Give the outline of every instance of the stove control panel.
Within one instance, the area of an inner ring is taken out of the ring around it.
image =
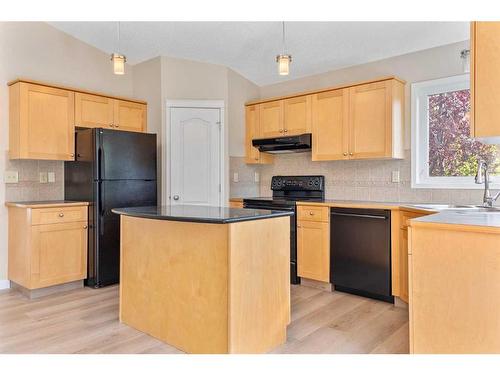
[[[324,176],[273,176],[271,183],[271,189],[274,191],[324,191]]]

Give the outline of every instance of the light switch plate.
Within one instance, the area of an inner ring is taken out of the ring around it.
[[[54,183],[55,181],[55,172],[48,172],[48,182],[50,183]]]
[[[17,183],[19,182],[18,171],[5,171],[4,176],[4,182],[8,184],[11,183]]]
[[[255,182],[259,182],[260,180],[260,176],[259,172],[255,172],[254,175],[254,180]]]
[[[400,181],[400,171],[398,170],[394,170],[396,171],[392,171],[392,182],[395,183],[399,183]]]
[[[235,183],[239,182],[239,176],[238,172],[234,172],[233,175],[233,182]]]
[[[48,181],[48,176],[47,172],[39,172],[39,182],[42,183],[47,183]]]

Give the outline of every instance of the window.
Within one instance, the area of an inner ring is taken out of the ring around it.
[[[479,157],[489,163],[493,183],[500,183],[500,147],[496,145],[486,145],[470,137],[469,117],[470,105],[469,75],[461,75],[446,78],[412,84],[412,187],[433,188],[483,188],[473,182]]]

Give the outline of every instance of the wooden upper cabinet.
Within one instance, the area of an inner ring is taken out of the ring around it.
[[[301,96],[294,98],[287,99],[283,101],[284,111],[284,118],[283,135],[298,135],[311,132],[312,95],[308,95],[306,96]]]
[[[94,128],[95,127],[112,127],[113,123],[114,109],[114,99],[106,97],[81,93],[76,92],[75,95],[75,126]]]
[[[354,159],[375,158],[403,158],[403,135],[402,131],[404,94],[402,83],[396,80],[383,81],[351,87],[349,91],[349,156]]]
[[[147,116],[147,106],[143,104],[121,100],[114,100],[114,119],[113,123],[115,128],[119,130],[133,131],[142,132],[146,132]]]
[[[10,86],[10,116],[9,120],[10,134],[9,139],[10,143],[9,158],[14,159],[72,160],[74,160],[74,92],[66,90],[22,82],[18,82]]]
[[[500,108],[498,104],[500,101],[500,76],[499,72],[500,60],[500,22],[471,22],[471,29],[471,114],[470,118],[471,130],[471,136],[478,138],[489,138],[495,142],[500,141]]]
[[[254,105],[252,106],[247,106],[245,116],[246,129],[245,136],[245,162],[248,164],[266,164],[272,162],[273,156],[269,154],[260,153],[257,148],[253,147],[252,142],[253,139],[259,138],[260,131],[259,122],[260,118],[259,113],[260,105]]]
[[[284,104],[282,100],[259,104],[259,108],[260,130],[260,134],[259,138],[269,138],[283,136],[284,134]]]
[[[312,96],[312,161],[329,160],[340,160],[348,158],[349,136],[348,111],[349,111],[349,89],[340,89],[316,94]]]

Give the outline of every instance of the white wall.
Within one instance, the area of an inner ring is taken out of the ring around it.
[[[162,67],[162,57],[157,57],[136,65],[133,68],[133,92],[134,96],[147,101],[148,105],[147,120],[148,132],[157,134],[157,156],[158,196],[158,202],[161,202],[161,172],[162,168],[161,157],[161,144],[162,114],[162,83],[161,79]]]
[[[8,147],[8,92],[7,81],[22,77],[64,85],[83,88],[100,92],[128,97],[133,96],[131,68],[127,66],[129,73],[123,76],[117,76],[112,73],[111,65],[108,55],[78,40],[63,33],[44,23],[0,22],[0,173],[5,172]],[[4,205],[5,199],[5,184],[0,183],[0,280],[5,280],[7,276],[7,211]]]

